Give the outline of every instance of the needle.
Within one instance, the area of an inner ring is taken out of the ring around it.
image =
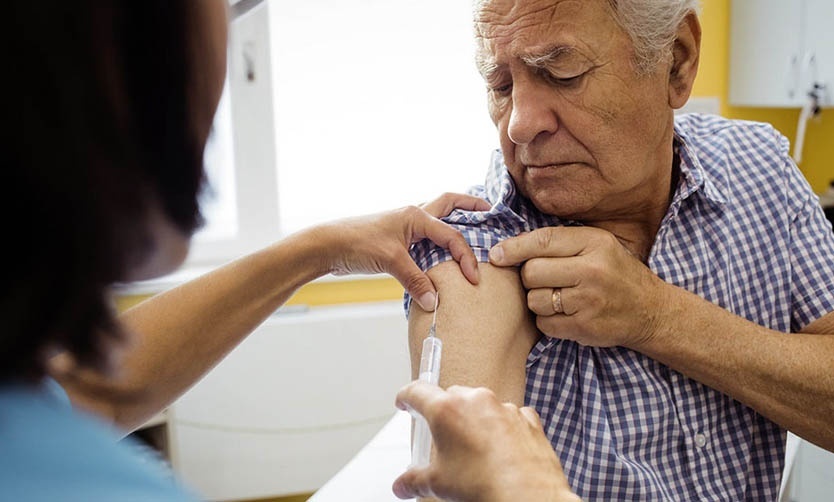
[[[435,337],[436,331],[436,323],[437,311],[439,299],[439,293],[435,295],[435,302],[432,321],[429,332],[429,337]]]

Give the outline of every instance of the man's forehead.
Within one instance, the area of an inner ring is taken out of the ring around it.
[[[607,0],[476,0],[475,21],[479,61],[490,61],[498,57],[502,59],[506,57],[533,57],[557,54],[570,54],[576,45],[585,45],[581,39],[582,33],[595,35],[591,32],[600,28],[601,16],[608,15]]]
[[[499,31],[521,25],[537,24],[557,21],[561,18],[573,17],[586,11],[593,10],[599,10],[600,5],[607,5],[609,0],[475,0],[474,19],[480,30],[491,31]]]

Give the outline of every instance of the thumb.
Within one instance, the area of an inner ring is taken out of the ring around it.
[[[424,310],[428,312],[434,312],[437,297],[435,287],[429,278],[411,259],[408,253],[404,252],[391,262],[388,272],[400,282],[406,291],[420,306]]]
[[[544,432],[540,417],[538,413],[531,407],[526,406],[519,409],[519,410],[528,423],[535,428],[543,432]]]
[[[393,493],[400,499],[406,499],[420,497],[432,497],[436,496],[429,485],[429,468],[411,468],[394,481],[392,488]]]
[[[511,266],[520,264],[530,259],[540,257],[568,257],[580,254],[586,247],[588,243],[588,238],[594,234],[585,229],[591,227],[544,227],[506,239],[492,247],[489,253],[490,262],[497,266]]]

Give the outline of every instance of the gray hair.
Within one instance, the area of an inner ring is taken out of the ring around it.
[[[635,53],[635,66],[640,73],[650,73],[663,61],[671,56],[671,49],[675,39],[677,30],[680,24],[689,13],[697,13],[699,9],[699,0],[607,0],[610,4],[617,22],[631,38]]]

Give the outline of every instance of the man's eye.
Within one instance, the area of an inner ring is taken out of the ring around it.
[[[489,91],[495,94],[504,96],[510,93],[512,89],[512,84],[511,83],[495,86],[489,87]]]
[[[580,82],[585,75],[585,73],[581,73],[570,77],[558,77],[548,72],[542,72],[545,79],[549,82],[556,85],[564,87],[570,87]]]

